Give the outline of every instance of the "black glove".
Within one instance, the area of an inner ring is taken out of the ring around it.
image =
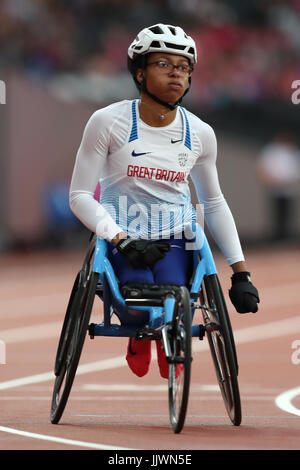
[[[254,313],[258,311],[258,307],[257,305],[260,301],[257,289],[253,285],[251,282],[250,273],[248,272],[239,272],[233,274],[231,278],[232,283],[232,287],[229,291],[229,295],[230,299],[238,313],[246,313],[250,312]]]
[[[166,253],[170,250],[171,246],[168,242],[156,242],[149,240],[144,240],[140,239],[136,240],[129,237],[121,240],[116,247],[120,253],[124,255],[127,259],[130,266],[136,269],[144,269],[147,267],[152,267],[156,262],[164,257]]]

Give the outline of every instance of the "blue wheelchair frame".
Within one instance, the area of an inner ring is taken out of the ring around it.
[[[91,271],[99,274],[99,280],[97,288],[97,292],[103,301],[104,311],[104,321],[99,324],[91,324],[89,328],[89,332],[91,339],[95,336],[130,337],[134,336],[147,325],[147,329],[154,330],[159,329],[171,322],[175,304],[175,300],[174,296],[168,296],[164,298],[162,306],[155,306],[155,301],[150,299],[145,302],[146,299],[125,299],[121,294],[118,282],[110,261],[106,258],[107,246],[106,241],[97,237],[95,246],[94,257]],[[206,237],[201,227],[197,223],[196,232],[196,238],[199,247],[193,251],[194,263],[194,273],[191,285],[189,289],[193,318],[195,309],[198,305],[193,301],[198,297],[204,277],[209,275],[218,274],[210,247]],[[199,338],[201,325],[192,325],[192,336]],[[121,324],[115,324],[111,323],[112,313],[116,314]],[[139,316],[130,314],[130,307],[141,312]]]
[[[72,385],[88,328],[89,336],[132,337],[136,339],[161,340],[169,367],[169,404],[171,425],[175,433],[181,432],[184,423],[187,407],[190,381],[191,337],[204,338],[206,332],[220,388],[229,417],[233,424],[238,426],[241,422],[241,405],[237,378],[238,366],[232,330],[211,250],[202,228],[197,224],[196,241],[190,242],[197,244],[193,247],[194,272],[188,286],[140,284],[120,286],[112,266],[107,257],[107,242],[95,235],[91,241],[82,268],[77,275],[70,298],[60,338],[55,364],[55,381],[51,406],[51,422],[56,425],[62,416]],[[101,298],[104,306],[104,318],[102,323],[88,325],[95,295]],[[197,307],[202,310],[204,324],[192,324]],[[176,373],[178,364],[183,364],[184,373],[179,374],[177,379]],[[111,320],[114,313],[121,324],[113,324]]]

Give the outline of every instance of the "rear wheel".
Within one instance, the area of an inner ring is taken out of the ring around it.
[[[186,287],[180,287],[180,295],[175,307],[171,327],[169,331],[169,339],[172,356],[169,366],[169,408],[171,425],[174,433],[180,433],[184,425],[188,403],[191,371],[191,363],[192,319],[190,299],[189,293]]]
[[[53,393],[51,407],[51,421],[54,425],[58,423],[66,406],[75,376],[86,336],[98,282],[99,274],[93,272],[90,274],[81,270],[76,278],[71,295],[59,343],[55,364],[55,372],[56,376]]]
[[[74,324],[76,320],[76,315],[73,313],[79,310],[79,301],[82,297],[84,292],[84,288],[85,280],[84,270],[81,270],[77,275],[73,286],[68,305],[60,337],[55,361],[54,372],[57,377],[60,373],[61,367],[64,362],[66,358],[66,354],[72,337],[71,331],[72,333],[74,329]]]
[[[242,418],[240,396],[237,376],[238,374],[238,369],[235,345],[230,321],[222,290],[217,275],[205,276],[201,291],[201,300],[203,316],[210,349],[219,385],[227,413],[232,423],[237,426],[240,425]]]

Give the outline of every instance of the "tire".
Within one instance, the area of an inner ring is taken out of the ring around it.
[[[84,282],[85,282],[83,269],[78,272],[75,280],[70,297],[61,333],[57,350],[54,369],[54,373],[57,377],[60,373],[61,367],[65,360],[65,356],[69,346],[72,337],[72,333],[71,333],[74,329],[74,324],[76,320],[76,313],[79,308],[79,302],[83,295],[84,291]]]
[[[233,351],[236,369],[236,373],[238,376],[239,371],[239,367],[237,357],[236,348],[233,333],[231,324],[224,296],[218,277],[216,277],[216,278],[218,285],[219,293],[220,291],[221,300],[224,305],[224,314],[228,329],[230,335],[230,339]]]
[[[238,370],[236,352],[232,330],[226,305],[220,284],[217,275],[212,275],[205,277],[201,292],[202,302],[202,311],[210,348],[219,386],[228,415],[232,423],[238,427],[241,423],[242,417],[240,396],[237,376]]]
[[[169,412],[171,425],[174,433],[180,433],[184,425],[187,410],[189,394],[191,372],[192,350],[192,319],[190,299],[189,293],[186,287],[180,287],[180,297],[177,302],[173,314],[172,325],[169,331],[169,338],[172,355],[172,361],[169,365],[169,376],[168,380],[169,394]],[[176,371],[178,371],[178,366],[182,368],[180,375],[176,378]]]
[[[55,365],[56,377],[54,385],[51,407],[51,423],[56,424],[58,423],[63,413],[69,397],[86,337],[98,282],[99,274],[94,272],[89,276],[81,271],[75,281],[68,306],[65,320],[63,326],[58,348]]]

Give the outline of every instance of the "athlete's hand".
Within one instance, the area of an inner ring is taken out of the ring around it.
[[[156,262],[164,257],[166,253],[171,249],[169,242],[156,242],[149,240],[144,240],[142,239],[136,240],[129,237],[125,239],[122,239],[116,246],[119,252],[125,256],[130,266],[136,269],[144,269],[147,267],[153,267]]]
[[[246,313],[250,312],[254,313],[258,311],[258,305],[257,305],[260,301],[258,292],[256,288],[252,284],[249,272],[243,271],[245,272],[238,272],[233,274],[231,278],[232,286],[229,292],[230,299],[238,313]]]

